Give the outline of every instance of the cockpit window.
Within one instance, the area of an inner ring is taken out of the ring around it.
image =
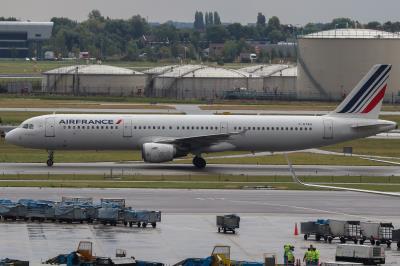
[[[34,129],[34,125],[32,124],[22,124],[22,128],[27,129]]]

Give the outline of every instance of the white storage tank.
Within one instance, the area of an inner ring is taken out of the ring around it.
[[[297,94],[299,99],[312,100],[342,100],[351,90],[364,75],[368,72],[373,65],[382,63],[393,65],[392,72],[389,79],[388,88],[385,97],[386,102],[400,99],[399,95],[400,89],[400,34],[366,29],[335,29],[306,35],[298,37],[298,65]]]

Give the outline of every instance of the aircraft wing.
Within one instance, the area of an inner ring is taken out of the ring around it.
[[[288,157],[287,154],[284,154],[288,164],[289,168],[293,181],[301,185],[308,187],[313,187],[318,188],[329,189],[347,191],[365,193],[373,194],[378,195],[391,196],[396,197],[400,197],[400,193],[392,192],[375,191],[371,190],[356,189],[352,188],[348,188],[332,186],[313,184],[305,183],[299,180],[295,173],[293,168],[291,162]]]
[[[244,133],[245,132],[231,132],[229,133],[223,133],[204,135],[195,136],[187,137],[169,138],[165,138],[159,139],[153,142],[167,144],[173,144],[182,147],[192,149],[199,147],[205,147],[213,145],[225,140],[228,140],[230,137]]]

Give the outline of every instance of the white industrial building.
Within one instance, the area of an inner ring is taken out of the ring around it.
[[[296,97],[296,88],[297,72],[297,68],[298,67],[284,64],[272,64],[270,65],[255,65],[240,69],[240,70],[263,78],[263,91],[266,93],[271,94],[271,96],[278,95],[282,96],[283,99],[286,95],[288,99],[292,99]]]
[[[97,95],[120,96],[143,96],[146,85],[146,74],[129,69],[105,65],[75,65],[54,69],[43,73],[44,77],[42,87],[43,92],[68,95]]]
[[[400,86],[400,41],[400,34],[366,29],[336,29],[309,34],[298,38],[298,64],[297,95],[299,99],[332,100],[339,100],[343,99],[374,64],[381,63],[392,64],[393,66],[388,85],[388,90],[385,97],[385,101],[394,101],[399,98]]]
[[[259,76],[242,71],[202,65],[177,65],[171,66],[160,67],[146,71],[149,76],[148,89],[151,93],[146,95],[153,97],[165,97],[179,99],[215,99],[224,97],[225,92],[229,91],[242,89],[256,91],[263,91],[263,79]]]

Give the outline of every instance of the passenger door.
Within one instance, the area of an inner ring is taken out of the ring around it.
[[[50,118],[46,118],[45,123],[45,137],[55,137],[55,118],[53,117],[48,117]]]
[[[132,137],[132,120],[128,119],[125,119],[123,123],[123,136],[126,137]]]
[[[324,134],[323,138],[326,139],[333,139],[333,121],[329,119],[325,119],[323,120],[324,128]]]

